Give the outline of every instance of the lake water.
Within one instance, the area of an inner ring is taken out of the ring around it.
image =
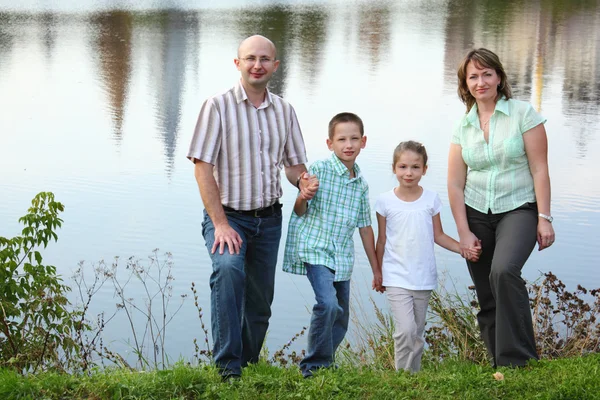
[[[325,142],[329,118],[341,111],[355,111],[365,122],[368,143],[358,160],[370,185],[371,200],[396,184],[390,165],[392,148],[401,140],[416,139],[427,145],[431,164],[422,185],[438,191],[444,203],[442,219],[446,232],[457,237],[446,195],[446,163],[452,126],[465,110],[456,95],[456,66],[469,49],[484,45],[500,55],[517,98],[531,102],[547,119],[553,215],[557,241],[549,250],[533,253],[524,270],[525,279],[536,279],[543,271],[552,271],[572,289],[579,283],[589,288],[600,287],[598,232],[600,221],[600,6],[597,1],[379,1],[209,1],[200,3],[180,0],[96,1],[25,0],[19,2],[0,0],[0,235],[12,237],[21,231],[17,219],[25,213],[32,197],[40,191],[52,191],[66,207],[58,240],[44,251],[45,262],[55,265],[68,278],[83,259],[88,270],[101,259],[111,261],[114,256],[145,258],[155,247],[173,254],[174,295],[190,294],[190,283],[196,281],[200,304],[209,308],[208,280],[211,268],[200,230],[202,207],[191,164],[185,157],[202,100],[233,85],[239,76],[233,63],[239,41],[252,34],[261,33],[275,41],[282,64],[270,87],[294,104],[304,133],[310,162],[329,155]],[[279,348],[307,323],[314,296],[306,278],[278,272],[268,348]],[[196,310],[189,298],[171,324],[166,347],[173,357],[191,358],[194,337],[203,338]],[[461,291],[471,282],[461,257],[437,248],[438,268],[447,271]],[[122,316],[106,326],[106,339],[120,350],[127,348],[128,327]],[[354,279],[356,291],[366,294],[371,276],[359,239]],[[93,312],[114,310],[113,292],[106,287],[95,299]],[[284,182],[285,226],[296,194],[292,186]],[[131,294],[142,305],[145,297],[138,286]],[[386,306],[382,296],[375,295],[376,303]]]

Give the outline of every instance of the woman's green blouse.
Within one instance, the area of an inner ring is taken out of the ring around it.
[[[547,121],[529,103],[517,100],[503,98],[497,102],[489,123],[489,142],[485,141],[483,131],[480,127],[476,103],[457,125],[452,136],[452,143],[460,145],[462,149],[462,157],[468,168],[464,193],[466,204],[483,213],[491,212],[497,214],[515,209],[527,202],[535,202],[534,186],[522,135],[529,130]]]

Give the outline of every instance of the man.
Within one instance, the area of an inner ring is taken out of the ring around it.
[[[318,181],[305,173],[306,152],[300,128],[293,108],[289,103],[268,91],[267,85],[280,63],[276,58],[276,48],[270,40],[256,34],[246,39],[239,45],[237,58],[233,60],[242,78],[233,88],[222,94],[208,99],[202,106],[188,155],[195,165],[195,175],[205,208],[202,232],[212,261],[213,271],[210,278],[212,335],[214,343],[213,359],[224,379],[240,377],[242,367],[257,361],[268,328],[274,289],[274,280],[282,223],[280,198],[282,194],[280,168],[284,166],[287,179],[300,189],[302,196],[310,200],[318,189]]]

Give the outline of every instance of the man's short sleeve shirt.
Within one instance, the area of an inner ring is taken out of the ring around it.
[[[294,109],[287,101],[267,90],[264,102],[257,108],[251,104],[240,81],[233,88],[224,93],[207,99],[201,109],[187,156],[191,161],[195,159],[214,165],[214,175],[218,185],[222,204],[237,210],[251,210],[269,206],[282,196],[281,179],[281,167],[306,163],[306,151],[302,135]]]

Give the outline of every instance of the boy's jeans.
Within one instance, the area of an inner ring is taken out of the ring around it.
[[[213,358],[222,375],[240,375],[242,367],[258,361],[261,348],[268,328],[274,291],[274,281],[281,230],[282,217],[280,210],[274,214],[264,218],[242,215],[232,212],[226,212],[229,224],[241,237],[243,241],[239,254],[230,255],[227,247],[222,255],[216,250],[214,254],[210,254],[214,241],[214,224],[204,211],[203,234],[212,262],[213,271],[210,278],[211,296],[211,313],[213,348]]]
[[[335,275],[334,271],[322,265],[314,265],[305,263],[308,278],[314,290],[317,303],[314,305],[313,309],[308,337],[308,351],[306,356],[300,363],[301,372],[305,377],[311,376],[313,371],[319,368],[328,367],[333,363],[336,349],[342,341],[348,329],[349,313],[350,281],[334,282]]]

